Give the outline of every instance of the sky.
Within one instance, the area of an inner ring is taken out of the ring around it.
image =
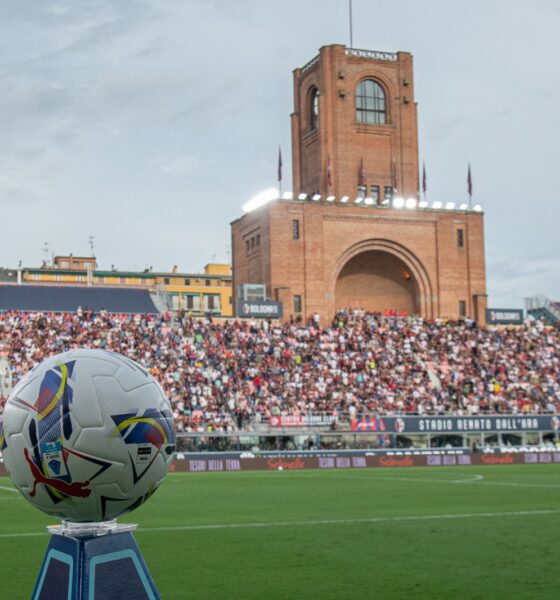
[[[100,268],[171,270],[175,264],[181,272],[200,272],[209,261],[229,262],[230,222],[242,215],[242,205],[261,190],[277,185],[277,146],[282,145],[284,190],[291,188],[290,115],[293,109],[292,70],[314,57],[321,46],[336,43],[350,45],[348,0],[79,0],[66,1],[0,0],[0,267],[39,266],[47,254],[90,255],[90,235]],[[414,59],[420,159],[426,163],[429,200],[463,202],[466,198],[467,163],[472,163],[473,201],[484,208],[489,307],[522,307],[524,297],[542,294],[560,301],[560,196],[558,192],[560,113],[560,0],[393,0],[389,2],[353,0],[353,47],[365,49],[412,52]]]

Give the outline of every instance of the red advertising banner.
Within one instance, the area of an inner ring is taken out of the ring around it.
[[[335,417],[328,415],[274,415],[269,417],[269,427],[299,427],[322,426],[330,426],[335,418]]]
[[[541,464],[560,463],[560,452],[541,452],[537,453],[509,453],[493,454],[475,453],[457,454],[395,455],[365,453],[360,456],[354,456],[332,454],[323,456],[293,455],[268,457],[258,456],[251,458],[215,458],[217,459],[187,457],[175,460],[171,470],[177,472],[243,471],[252,470],[288,470],[321,469],[392,468],[421,467],[472,466],[522,464]]]

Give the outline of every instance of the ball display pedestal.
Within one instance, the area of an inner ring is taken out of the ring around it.
[[[118,524],[114,521],[98,523],[73,523],[65,521],[60,525],[47,527],[52,536],[45,555],[33,594],[32,600],[160,600],[160,596],[132,533],[137,526],[132,524]]]

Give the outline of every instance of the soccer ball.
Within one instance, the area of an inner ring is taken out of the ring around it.
[[[14,484],[27,500],[44,512],[74,522],[105,521],[134,510],[151,496],[163,480],[173,459],[175,436],[170,404],[161,387],[145,369],[130,359],[108,351],[79,349],[53,356],[37,366],[18,382],[7,401],[0,430],[0,447],[6,467]]]

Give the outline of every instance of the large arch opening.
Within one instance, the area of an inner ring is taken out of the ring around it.
[[[370,249],[356,254],[347,260],[340,270],[334,286],[336,309],[349,308],[362,308],[368,311],[381,312],[388,310],[406,311],[407,314],[417,314],[422,312],[419,283],[412,268],[394,253],[379,249]]]

